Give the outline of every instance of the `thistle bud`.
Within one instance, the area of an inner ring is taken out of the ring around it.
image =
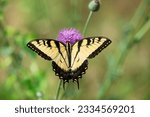
[[[100,6],[100,1],[98,0],[93,0],[89,3],[88,8],[91,10],[89,11],[95,12],[99,10]]]

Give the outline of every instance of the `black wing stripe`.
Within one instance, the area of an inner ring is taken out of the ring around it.
[[[43,39],[43,44],[46,45],[45,41]]]
[[[79,52],[80,52],[80,48],[82,44],[83,41],[79,41],[78,46],[77,44],[78,50],[79,51],[77,51],[75,56],[74,59],[75,60],[76,60],[76,58]],[[73,66],[75,61],[73,61],[72,67]]]
[[[51,57],[48,56],[39,49],[33,44],[32,43],[28,43],[27,46],[30,48],[43,58],[47,60],[52,60]],[[38,39],[37,42],[38,43],[39,43]]]
[[[47,43],[48,47],[51,47],[51,40],[47,40]]]
[[[67,52],[68,55],[69,67],[71,67],[71,43],[70,45],[69,42],[67,47],[69,48],[67,49],[68,51],[67,50],[68,54]]]
[[[79,41],[78,46],[78,50],[75,56],[74,60],[75,60],[77,56],[80,51],[80,47],[81,47],[83,41]]]
[[[89,46],[91,42],[91,39],[86,39],[87,41],[87,46],[88,48],[88,44]]]
[[[40,44],[40,41],[39,40],[35,41],[39,44]]]
[[[88,58],[93,58],[94,57],[99,53],[111,43],[111,40],[107,39],[101,46],[88,56]],[[99,38],[98,40],[98,44],[100,42],[102,38]]]
[[[55,41],[55,43],[59,53],[60,53],[65,62],[66,66],[67,64],[67,63],[64,56],[63,55],[60,49],[60,43],[59,43]]]

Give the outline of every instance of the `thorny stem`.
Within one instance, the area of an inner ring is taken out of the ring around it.
[[[85,25],[83,29],[83,33],[82,31],[83,36],[85,36],[89,22],[93,13],[91,10],[86,21]]]

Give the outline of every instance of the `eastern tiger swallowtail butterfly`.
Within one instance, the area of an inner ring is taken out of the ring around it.
[[[52,60],[52,66],[56,76],[59,76],[60,79],[63,80],[63,85],[70,80],[76,81],[78,85],[78,89],[79,87],[79,80],[86,71],[88,67],[88,60],[86,59],[90,59],[94,57],[99,53],[111,43],[111,40],[105,37],[87,37],[89,38],[85,38],[74,43],[73,45],[67,42],[66,44],[63,43],[59,41],[52,39],[38,39],[30,41],[27,45],[30,48],[38,54],[43,58],[47,60]]]

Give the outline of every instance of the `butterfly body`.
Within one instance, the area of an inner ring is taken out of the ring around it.
[[[38,39],[31,41],[27,44],[27,46],[37,53],[43,58],[47,60],[52,60],[52,66],[56,76],[60,76],[58,77],[63,80],[64,84],[70,80],[76,81],[79,88],[79,78],[82,78],[82,75],[85,74],[86,71],[88,67],[88,59],[90,59],[94,57],[99,53],[112,42],[108,38],[102,37],[88,37],[76,42],[73,44],[66,42],[66,44],[62,43],[62,42],[51,39]]]

